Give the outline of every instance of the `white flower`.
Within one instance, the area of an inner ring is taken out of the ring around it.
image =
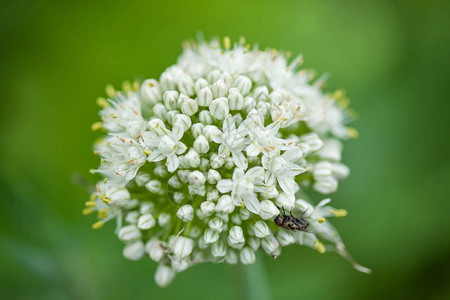
[[[285,192],[290,194],[294,194],[298,188],[298,184],[295,182],[294,177],[306,171],[307,170],[294,162],[298,161],[301,158],[302,154],[299,148],[296,147],[291,149],[287,150],[281,155],[277,153],[270,157],[268,156],[263,156],[262,161],[262,166],[266,169],[265,176],[265,181],[267,185],[273,185],[277,181],[281,189]]]
[[[255,191],[256,191],[254,183],[264,175],[264,169],[261,167],[254,167],[245,172],[241,169],[235,169],[232,180],[226,179],[219,181],[217,185],[217,189],[222,193],[226,193],[231,191],[231,197],[235,205],[239,205],[243,202],[248,210],[254,213],[259,213],[260,208],[260,204],[256,196]]]
[[[124,243],[123,256],[134,261],[147,255],[159,264],[155,276],[158,286],[167,286],[177,273],[202,262],[253,264],[256,258],[256,251],[262,251],[275,258],[280,255],[282,247],[295,243],[315,249],[320,253],[335,251],[350,262],[358,270],[366,272],[348,253],[337,231],[327,218],[345,216],[347,211],[328,206],[328,198],[316,205],[296,197],[301,186],[301,195],[306,198],[311,189],[324,193],[335,192],[338,186],[338,181],[348,176],[350,171],[341,161],[342,146],[340,139],[356,136],[356,131],[346,127],[347,114],[335,103],[342,93],[324,94],[320,88],[323,84],[323,78],[313,82],[309,73],[299,69],[301,55],[290,62],[284,53],[272,50],[262,51],[255,47],[247,47],[242,40],[233,45],[227,37],[222,48],[218,40],[196,44],[186,43],[184,51],[176,64],[166,69],[158,79],[148,79],[139,84],[124,84],[124,91],[115,91],[113,87],[107,87],[108,100],[99,99],[101,121],[93,124],[92,129],[106,132],[105,136],[96,142],[94,153],[100,157],[100,166],[91,172],[103,175],[82,214],[96,213],[98,220],[91,226],[96,230],[111,220],[116,220],[116,235]],[[274,223],[274,217],[286,212],[308,221],[308,231],[288,231]]]
[[[219,154],[227,157],[231,155],[234,163],[237,167],[245,170],[248,166],[248,162],[243,153],[242,152],[246,147],[249,141],[246,137],[247,133],[247,123],[242,122],[238,128],[236,128],[235,119],[229,115],[224,121],[223,124],[222,132],[218,131],[218,130],[210,135],[212,140],[216,143],[220,145],[218,150]]]

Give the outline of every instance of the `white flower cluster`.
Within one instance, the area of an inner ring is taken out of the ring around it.
[[[99,99],[101,122],[95,123],[92,128],[104,130],[107,134],[95,144],[95,153],[101,157],[99,169],[92,171],[103,176],[90,200],[86,204],[85,214],[97,211],[99,219],[92,227],[99,228],[110,219],[117,220],[117,237],[126,244],[122,255],[134,261],[147,256],[159,263],[155,276],[156,283],[161,286],[169,285],[176,273],[201,262],[219,262],[251,264],[255,262],[256,252],[259,248],[276,259],[282,247],[295,243],[311,247],[322,253],[328,250],[335,250],[348,259],[360,270],[367,271],[349,257],[336,231],[326,218],[344,216],[347,212],[327,206],[328,199],[314,206],[309,203],[305,192],[311,187],[321,193],[326,194],[336,191],[339,180],[347,176],[350,170],[340,162],[342,147],[339,139],[353,136],[355,132],[344,125],[346,111],[338,105],[339,96],[322,94],[320,80],[313,83],[310,74],[297,70],[300,58],[288,64],[287,55],[273,50],[261,51],[240,41],[231,48],[229,39],[225,37],[223,49],[217,40],[210,42],[188,43],[177,64],[168,68],[159,78],[146,80],[139,85],[124,84],[123,91],[117,92],[111,87],[107,88],[109,100]],[[309,224],[309,231],[288,231],[277,226],[273,220],[283,209],[298,216],[303,213]]]

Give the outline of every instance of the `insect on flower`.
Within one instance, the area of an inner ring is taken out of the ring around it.
[[[302,231],[309,232],[307,229],[309,225],[308,221],[304,218],[304,213],[305,215],[306,211],[303,212],[300,218],[294,217],[291,211],[289,216],[286,215],[285,212],[284,208],[282,206],[283,214],[284,215],[277,215],[274,220],[275,224],[278,226],[288,230],[295,231]]]

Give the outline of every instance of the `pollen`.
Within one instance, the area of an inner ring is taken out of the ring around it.
[[[351,138],[357,138],[358,136],[358,131],[354,128],[348,128],[348,136]]]
[[[85,205],[88,207],[95,207],[96,206],[96,202],[92,201],[89,201],[85,202]]]
[[[320,223],[324,223],[326,220],[323,216],[321,219],[320,217],[317,221]]]
[[[101,97],[99,97],[99,99],[98,97],[96,101],[97,105],[98,105],[102,108],[104,108],[108,106],[108,102],[105,98]]]

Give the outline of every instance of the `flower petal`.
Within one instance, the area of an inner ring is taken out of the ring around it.
[[[235,165],[239,168],[246,170],[248,166],[248,162],[243,153],[241,152],[232,152],[233,162],[234,160]]]
[[[176,154],[173,154],[168,157],[167,158],[166,164],[168,171],[172,173],[173,172],[177,169],[179,164],[179,160]]]
[[[260,204],[255,194],[251,193],[247,193],[242,196],[242,198],[244,201],[245,207],[251,212],[257,214],[259,214],[260,210]]]
[[[297,184],[291,177],[285,176],[279,176],[277,179],[280,186],[282,190],[286,193],[291,194],[295,194],[298,185]]]
[[[163,160],[165,157],[165,155],[160,151],[156,149],[148,156],[147,160],[150,162],[157,162]]]
[[[223,179],[225,180],[221,180],[217,183],[216,188],[222,193],[226,193],[232,190],[233,186],[233,181],[228,179]]]

